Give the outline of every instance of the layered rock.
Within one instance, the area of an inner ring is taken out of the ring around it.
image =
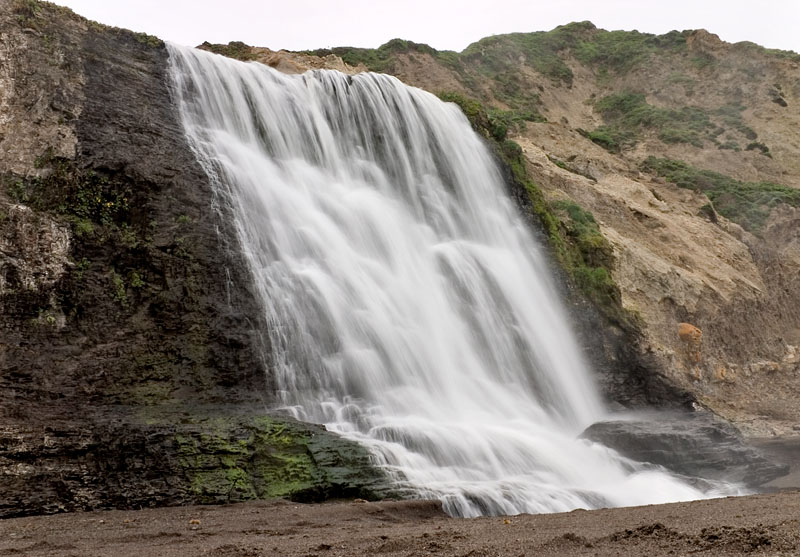
[[[96,412],[92,420],[77,417],[43,425],[29,420],[23,424],[5,425],[0,428],[0,466],[4,472],[0,481],[0,517],[113,508],[137,508],[169,505],[222,503],[245,500],[283,497],[306,503],[345,497],[375,498],[388,495],[385,477],[372,467],[368,456],[358,444],[333,436],[321,426],[297,422],[290,419],[267,415],[255,408],[215,405],[190,409],[149,408],[146,421],[119,408],[106,409],[102,419]]]

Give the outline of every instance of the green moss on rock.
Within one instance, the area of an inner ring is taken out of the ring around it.
[[[593,215],[573,202],[560,201],[551,204],[546,201],[542,192],[528,174],[522,149],[517,143],[505,137],[505,130],[500,130],[493,124],[489,114],[480,102],[454,93],[441,93],[439,98],[459,105],[477,132],[490,142],[497,156],[508,169],[508,177],[516,196],[523,195],[520,205],[536,216],[546,235],[555,258],[573,282],[607,317],[617,324],[634,327],[638,326],[636,317],[622,307],[620,291],[611,274],[614,263],[613,249],[602,235]]]
[[[178,461],[186,478],[186,484],[193,500],[203,503],[284,497],[300,501],[318,501],[333,497],[361,497],[374,499],[387,490],[386,478],[371,463],[369,455],[363,447],[325,431],[323,427],[272,416],[261,415],[245,418],[212,418],[198,420],[196,425],[185,427],[174,436],[178,451]]]

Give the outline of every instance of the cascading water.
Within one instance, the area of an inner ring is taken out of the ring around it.
[[[602,416],[602,407],[561,311],[540,251],[506,194],[497,166],[458,108],[388,76],[317,71],[289,77],[260,64],[246,64],[170,44],[174,90],[188,138],[217,189],[218,201],[231,204],[238,233],[268,320],[274,371],[281,401],[300,419],[319,422],[366,445],[399,485],[423,497],[441,498],[447,511],[454,515],[509,514],[662,502],[708,496],[667,473],[626,460],[607,448],[574,438],[581,429]]]

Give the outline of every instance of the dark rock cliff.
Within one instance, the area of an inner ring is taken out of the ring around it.
[[[95,25],[46,2],[4,2],[0,8],[0,39],[5,57],[0,79],[0,180],[0,419],[0,516],[83,509],[219,501],[276,496],[311,499],[347,495],[367,496],[380,475],[370,470],[368,457],[360,448],[313,426],[266,414],[269,397],[262,318],[249,290],[249,276],[238,255],[226,215],[212,208],[212,189],[186,142],[170,98],[166,47],[153,37]]]

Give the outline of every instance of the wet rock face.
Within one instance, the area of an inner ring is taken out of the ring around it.
[[[90,23],[52,4],[13,0],[0,2],[0,472],[0,517],[67,511],[229,501],[282,496],[305,500],[350,496],[367,497],[378,475],[364,450],[316,426],[264,414],[271,395],[263,322],[226,212],[212,208],[213,190],[187,144],[169,92],[168,55],[161,40]]]
[[[734,427],[706,412],[673,414],[656,414],[628,419],[595,423],[582,432],[581,437],[603,444],[634,460],[660,465],[679,474],[708,479],[742,483],[750,487],[758,486],[789,473],[788,465],[771,462],[757,449],[746,444],[742,436]]]
[[[6,292],[20,289],[35,290],[52,286],[66,272],[69,265],[70,235],[68,229],[56,221],[23,205],[9,205],[3,215],[4,225],[0,231],[0,297]]]
[[[53,5],[11,2],[0,7],[0,27],[11,69],[0,76],[0,89],[14,91],[13,99],[0,104],[0,142],[19,137],[25,156],[12,149],[0,151],[0,315],[2,371],[0,375],[0,414],[28,420],[45,415],[56,416],[105,404],[148,405],[261,399],[268,391],[259,313],[249,288],[249,275],[237,254],[227,215],[212,209],[212,189],[188,146],[170,97],[166,49],[159,40],[91,24]],[[20,105],[22,99],[44,99],[32,106]],[[61,139],[68,136],[74,139],[66,149]]]
[[[388,484],[384,476],[369,465],[369,456],[359,445],[330,434],[322,427],[228,407],[206,407],[202,413],[182,416],[182,423],[167,423],[171,416],[164,413],[154,416],[145,424],[111,412],[104,421],[89,423],[73,420],[48,425],[0,426],[0,465],[4,472],[0,477],[0,518],[38,514],[114,508],[137,508],[169,505],[223,503],[254,499],[284,497],[303,502],[316,502],[331,498],[355,497],[374,499],[387,492]]]

